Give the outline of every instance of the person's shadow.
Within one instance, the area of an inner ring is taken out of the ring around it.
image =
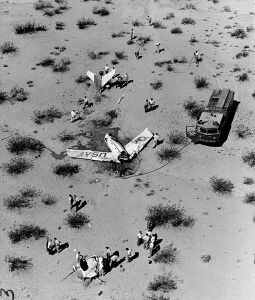
[[[77,212],[83,208],[87,203],[87,202],[85,199],[82,203],[81,200],[78,200],[74,205],[73,207],[76,207],[76,212]]]
[[[68,248],[69,248],[69,244],[67,241],[66,243],[60,244],[59,249],[59,253],[63,251]]]

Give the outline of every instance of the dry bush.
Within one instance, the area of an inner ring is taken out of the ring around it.
[[[42,197],[41,201],[44,205],[48,206],[55,205],[58,201],[58,199],[56,197],[49,194],[44,194]]]
[[[118,63],[120,62],[116,59],[112,59],[114,60],[111,60],[111,64],[114,65],[120,64]]]
[[[3,54],[13,53],[17,52],[18,48],[13,44],[15,43],[9,42],[4,42],[0,47],[0,52]]]
[[[182,29],[179,27],[174,27],[176,28],[172,28],[171,31],[172,34],[179,34],[183,33]]]
[[[194,83],[196,87],[196,88],[200,89],[203,88],[207,88],[209,86],[209,82],[207,78],[206,77],[202,77],[199,76],[195,77],[194,82]]]
[[[251,135],[251,133],[250,128],[242,124],[238,125],[235,131],[237,136],[240,138],[246,138]]]
[[[93,19],[87,18],[82,18],[78,20],[77,23],[76,23],[80,30],[81,29],[86,29],[90,27],[90,26],[94,26],[97,25],[95,21]]]
[[[174,63],[183,63],[184,64],[188,62],[188,59],[184,56],[183,56],[180,58],[175,57],[173,60]]]
[[[69,66],[71,64],[71,60],[68,58],[61,58],[60,61],[56,62],[54,62],[53,66],[52,64],[52,68],[53,72],[65,72],[69,70],[70,69]]]
[[[172,61],[170,60],[162,60],[164,61],[159,61],[154,63],[155,66],[161,67],[165,65],[172,64]]]
[[[136,27],[143,26],[143,23],[136,19],[137,20],[132,21],[132,25]]]
[[[9,99],[12,101],[25,102],[23,101],[27,100],[28,96],[29,96],[29,92],[27,92],[24,88],[20,87],[17,85],[16,85],[10,90],[9,95]]]
[[[61,176],[66,177],[64,176],[69,176],[69,177],[74,175],[75,174],[79,173],[80,169],[80,166],[77,164],[73,164],[68,162],[64,162],[54,167],[53,170],[55,174]]]
[[[45,228],[40,228],[42,227],[32,224],[22,224],[14,228],[9,232],[8,233],[9,238],[11,241],[11,243],[16,244],[24,240],[27,240],[33,238],[36,240],[40,239],[45,237],[47,232]]]
[[[245,153],[242,157],[242,158],[245,164],[246,162],[250,167],[254,167],[255,165],[255,151],[251,150],[253,151],[249,151]]]
[[[37,124],[47,123],[48,122],[52,122],[57,118],[62,118],[63,114],[59,109],[53,106],[50,106],[44,110],[40,111],[41,110],[35,110],[34,113],[33,121]]]
[[[94,127],[107,127],[111,125],[115,118],[116,119],[118,116],[118,111],[115,109],[114,109],[107,111],[104,115],[104,117],[92,120],[92,123]]]
[[[61,142],[65,142],[74,141],[76,138],[76,134],[72,132],[68,132],[65,130],[63,131],[62,132],[58,134],[58,138]]]
[[[45,147],[42,142],[38,140],[31,137],[16,135],[18,136],[13,136],[8,140],[7,145],[7,150],[12,153],[18,154],[22,154],[29,151],[30,152],[35,153],[33,152],[41,153],[45,148]]]
[[[168,274],[161,275],[157,275],[152,282],[150,282],[148,286],[148,290],[152,291],[156,291],[169,292],[169,291],[177,289],[177,282],[173,279],[172,278],[172,273],[168,273]]]
[[[123,30],[120,31],[115,33],[113,33],[111,34],[112,38],[117,38],[124,37],[125,36],[127,32],[126,32]]]
[[[254,183],[254,179],[250,177],[244,177],[243,184],[250,185],[252,185]]]
[[[234,188],[234,184],[229,180],[223,178],[219,178],[215,176],[214,176],[210,178],[210,183],[214,192],[221,194],[227,194],[231,193]]]
[[[198,119],[199,118],[201,114],[204,109],[203,105],[199,104],[194,100],[190,99],[187,99],[183,105],[183,106],[186,112],[187,111],[189,116],[194,119]]]
[[[251,193],[247,193],[244,198],[244,202],[248,204],[255,204],[255,192],[249,192]]]
[[[14,32],[17,34],[29,34],[41,31],[48,31],[47,26],[39,24],[34,23],[36,22],[30,21],[28,21],[22,24],[16,24],[14,27]]]
[[[196,24],[195,20],[189,17],[185,17],[183,18],[181,23],[184,25],[195,25]]]
[[[253,31],[254,30],[254,26],[252,25],[250,25],[246,27],[246,31],[249,32]]]
[[[97,59],[101,59],[105,56],[109,54],[109,52],[107,51],[98,51],[97,53],[93,51],[88,51],[88,54],[87,54],[89,58],[93,60]]]
[[[82,213],[78,213],[74,214],[68,214],[65,220],[65,223],[70,227],[76,229],[81,229],[82,227],[90,222],[90,220],[88,216]]]
[[[127,56],[124,51],[115,51],[115,54],[116,58],[122,60],[126,60],[127,58]]]
[[[2,166],[3,168],[8,174],[13,175],[17,175],[25,173],[29,169],[33,167],[33,163],[30,161],[24,158],[22,158],[18,157],[20,158],[15,158],[11,159],[8,163],[4,163]]]
[[[55,15],[56,13],[55,14],[55,9],[53,8],[54,9],[48,8],[47,8],[43,10],[43,15],[46,16],[51,17]]]
[[[150,85],[154,90],[158,90],[162,88],[163,84],[162,81],[158,80],[157,81],[150,83]]]
[[[195,5],[191,3],[187,3],[185,6],[185,9],[196,10],[197,10],[196,6]]]
[[[247,72],[243,73],[237,76],[239,81],[244,82],[244,81],[248,81],[249,79],[249,77],[247,73],[245,73]]]
[[[164,295],[165,294],[158,295],[154,293],[153,293],[149,296],[145,296],[144,300],[171,300],[168,296]]]
[[[228,6],[224,6],[223,9],[224,12],[231,12],[231,8]]]
[[[174,13],[170,12],[164,17],[163,16],[163,20],[170,20],[175,17]]]
[[[6,261],[8,263],[8,267],[10,272],[18,272],[16,273],[27,271],[32,268],[33,264],[32,263],[32,259],[28,259],[24,257],[16,257],[7,255],[5,258],[5,263]]]
[[[235,30],[231,33],[232,38],[233,37],[239,38],[241,39],[245,39],[243,38],[247,37],[247,34],[246,34],[244,29],[240,28],[239,28]]]
[[[140,36],[137,40],[138,44],[142,47],[151,41],[152,41],[151,37],[149,36]]]
[[[165,246],[160,252],[156,253],[154,257],[153,258],[154,262],[159,263],[168,264],[173,263],[177,261],[178,252],[176,248],[172,245],[174,244],[170,244],[170,245]]]
[[[175,71],[175,68],[170,64],[168,64],[166,68],[166,70],[170,72]]]
[[[157,153],[158,159],[162,162],[168,161],[179,158],[181,157],[181,153],[176,148],[172,147],[163,147],[165,148],[161,148]]]
[[[245,57],[249,56],[249,52],[248,52],[244,50],[242,51],[238,53],[237,53],[235,57],[238,59],[242,58],[240,57]]]
[[[159,204],[157,205],[153,205],[148,207],[147,210],[147,214],[145,218],[145,220],[147,223],[148,228],[160,227],[169,225],[170,224],[175,227],[182,226],[187,227],[191,227],[195,224],[195,219],[192,217],[187,215],[185,209],[182,207],[175,205],[168,205]]]
[[[192,36],[189,41],[191,45],[192,44],[199,42],[196,38],[195,36]]]
[[[180,131],[176,130],[172,131],[168,136],[169,140],[171,144],[180,145],[185,144],[187,141],[187,139],[184,133]]]
[[[54,7],[52,3],[49,1],[39,0],[35,2],[34,5],[35,10],[41,10],[52,8]]]
[[[89,84],[90,78],[86,75],[81,74],[81,75],[78,76],[75,80],[75,82],[79,84],[82,83],[86,83],[87,87],[89,85],[90,87],[90,82]]]
[[[49,57],[46,57],[42,58],[40,62],[36,64],[39,66],[45,67],[52,66],[53,66],[55,62],[55,58]]]
[[[61,21],[57,21],[55,24],[55,29],[58,30],[63,30],[65,27],[65,23]]]
[[[1,91],[0,92],[0,104],[1,104],[9,100],[9,96],[7,92]]]
[[[94,7],[92,12],[94,13],[92,14],[97,14],[101,16],[106,16],[110,14],[109,10],[105,7],[100,7],[102,8],[96,7]]]
[[[167,27],[165,26],[159,21],[154,21],[152,24],[153,28],[160,29],[164,29]]]

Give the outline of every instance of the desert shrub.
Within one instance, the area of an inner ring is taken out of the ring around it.
[[[42,58],[40,62],[36,64],[44,67],[53,66],[55,62],[55,59],[51,57],[46,57]]]
[[[125,31],[121,30],[121,31],[114,33],[113,32],[111,36],[113,37],[111,38],[117,38],[124,37],[126,33]]]
[[[111,64],[114,65],[120,64],[118,63],[120,62],[116,59],[112,59],[114,60],[111,60]]]
[[[115,55],[117,59],[123,60],[127,59],[127,56],[124,51],[115,51]]]
[[[143,26],[143,23],[136,19],[137,20],[132,21],[132,25],[136,27]]]
[[[48,16],[50,17],[55,15],[56,14],[55,9],[52,9],[48,8],[43,10],[43,15]]]
[[[158,295],[154,293],[150,294],[152,295],[146,296],[145,296],[144,300],[169,300],[171,299],[167,296],[163,294],[159,295]]]
[[[175,17],[174,13],[171,12],[167,14],[163,19],[165,20],[169,20]]]
[[[153,40],[151,38],[150,36],[140,36],[137,40],[138,44],[141,46],[143,46]]]
[[[161,148],[157,153],[158,159],[162,162],[171,160],[182,157],[181,156],[181,153],[176,148],[172,147],[163,147],[165,148]]]
[[[198,104],[195,100],[189,99],[183,104],[184,109],[187,111],[189,116],[195,119],[198,119],[200,116],[203,110],[204,109],[202,105]]]
[[[48,8],[52,8],[54,7],[52,3],[49,1],[39,0],[35,2],[34,5],[35,10],[43,10]]]
[[[250,167],[254,167],[255,165],[255,151],[251,150],[253,151],[249,151],[245,153],[242,157],[242,158],[245,164],[246,162]]]
[[[195,220],[192,216],[187,216],[184,208],[176,205],[168,205],[159,204],[157,205],[153,205],[148,207],[147,210],[147,214],[145,218],[148,227],[158,227],[165,226],[170,224],[175,227],[182,226],[186,227],[190,227],[194,225]]]
[[[224,6],[223,9],[224,12],[231,12],[231,10],[229,6]]]
[[[207,0],[210,1],[215,4],[219,3],[219,0]]]
[[[94,60],[97,59],[101,59],[105,56],[109,54],[109,52],[107,51],[100,51],[96,53],[93,51],[88,51],[88,56],[89,58]]]
[[[39,124],[47,122],[52,122],[57,118],[62,118],[63,114],[60,110],[53,106],[50,106],[44,110],[40,111],[41,110],[36,110],[34,111],[34,115],[33,119],[36,124]]]
[[[86,83],[91,79],[86,75],[84,75],[82,74],[78,76],[75,80],[75,82],[79,84],[82,83]]]
[[[10,90],[9,94],[9,98],[11,101],[15,101],[22,102],[26,100],[27,100],[28,96],[29,96],[29,92],[28,92],[23,88],[16,85],[17,86],[15,86]]]
[[[16,135],[18,136],[13,136],[8,140],[7,145],[7,150],[12,153],[17,154],[21,154],[29,151],[30,152],[36,152],[41,153],[44,149],[45,147],[42,142],[34,138],[26,136]]]
[[[163,84],[162,81],[158,80],[157,81],[150,83],[150,85],[154,90],[158,90],[162,88]]]
[[[194,83],[196,87],[196,88],[200,89],[203,88],[207,88],[209,84],[209,82],[207,78],[206,77],[202,77],[199,76],[195,77],[194,82]]]
[[[238,80],[242,82],[244,81],[248,81],[249,79],[249,77],[247,73],[243,73],[238,76]]]
[[[171,64],[173,62],[170,60],[162,60],[164,61],[159,61],[154,63],[155,66],[161,67],[167,64]]]
[[[8,99],[9,101],[9,96],[7,92],[1,91],[0,92],[0,104],[1,104],[7,101]]]
[[[96,7],[94,7],[92,12],[94,13],[92,14],[97,14],[101,16],[106,16],[110,14],[109,10],[105,7],[100,7],[102,8]]]
[[[172,245],[174,244],[170,244],[170,245],[165,246],[160,252],[156,253],[154,257],[153,258],[154,262],[158,263],[162,263],[167,264],[173,263],[177,261],[177,257],[178,253],[177,249]]]
[[[77,25],[79,29],[86,29],[91,26],[95,26],[96,24],[96,23],[93,19],[87,18],[88,19],[84,18],[82,18],[77,21]]]
[[[16,175],[24,173],[30,168],[33,167],[33,163],[30,161],[24,158],[12,158],[8,163],[4,163],[3,165],[3,169],[9,174],[12,175]]]
[[[252,94],[252,97],[255,98],[255,90]],[[0,104],[1,102],[1,92],[0,94]]]
[[[249,128],[249,127],[246,126],[242,124],[241,124],[237,126],[236,131],[235,131],[237,136],[240,138],[245,138],[249,136],[250,134],[251,136],[251,132]]]
[[[244,177],[243,184],[250,185],[254,183],[254,179],[250,177]]]
[[[238,38],[243,39],[248,36],[246,35],[248,34],[246,34],[244,29],[240,28],[237,29],[231,33],[231,36],[234,37]]]
[[[199,42],[198,41],[195,36],[192,36],[189,41],[191,45],[192,44]]]
[[[255,204],[255,192],[249,192],[251,193],[247,193],[244,198],[244,202],[248,204]]]
[[[15,244],[20,242],[24,240],[27,240],[33,238],[36,240],[40,239],[45,237],[47,232],[45,228],[42,228],[36,225],[32,224],[22,224],[14,228],[9,232],[8,233],[9,238],[11,241],[11,243]]]
[[[171,72],[175,70],[175,68],[170,64],[168,64],[166,68],[167,71]]]
[[[19,49],[11,42],[5,42],[0,46],[0,50],[2,54],[4,54],[13,53],[17,51]]]
[[[172,28],[171,31],[172,34],[181,34],[182,33],[182,29],[179,27],[174,27],[176,28]]]
[[[71,60],[68,58],[61,58],[60,61],[56,62],[52,65],[52,68],[53,72],[65,72],[69,70],[69,65],[71,64]]]
[[[72,132],[68,132],[65,130],[63,131],[60,133],[59,132],[58,138],[61,142],[65,142],[72,141],[76,139],[76,135]]]
[[[249,32],[253,31],[254,30],[254,26],[252,25],[250,25],[246,27],[246,31]]]
[[[57,202],[58,201],[57,198],[49,194],[45,194],[44,196],[43,194],[41,201],[44,205],[48,206],[55,205]]]
[[[79,173],[80,169],[80,166],[77,164],[73,164],[68,162],[64,162],[54,167],[53,170],[56,175],[63,176],[63,177],[68,176],[73,176],[75,174]]]
[[[131,45],[135,43],[133,40],[128,40],[127,43],[127,45]]]
[[[109,117],[111,119],[117,118],[118,117],[118,113],[116,109],[111,109],[113,110],[110,110],[105,113],[105,116]]]
[[[185,9],[196,10],[197,10],[196,6],[195,5],[191,3],[187,3],[185,6]]]
[[[28,259],[24,257],[17,257],[11,256],[7,256],[6,255],[5,260],[8,264],[9,271],[12,272],[18,272],[16,273],[27,271],[33,266],[32,261],[32,259]]]
[[[117,110],[115,109],[111,109],[113,110],[110,110],[105,113],[103,118],[100,118],[92,120],[92,123],[94,127],[105,127],[110,126],[115,118],[117,118],[118,114]]]
[[[36,22],[30,21],[28,21],[22,24],[18,24],[14,26],[14,32],[17,34],[22,34],[33,33],[41,31],[48,31],[47,26],[39,24],[34,23]]]
[[[158,21],[154,21],[152,24],[153,28],[160,29],[164,29],[167,27],[165,26],[160,22]]]
[[[223,178],[219,178],[215,176],[214,176],[210,178],[210,183],[214,192],[216,192],[220,194],[226,194],[231,193],[234,188],[234,184],[229,180]]]
[[[63,30],[65,26],[65,23],[61,21],[57,21],[55,24],[55,29],[58,30]]]
[[[180,58],[175,57],[173,60],[174,63],[187,63],[188,61],[186,57],[184,56],[183,56]]]
[[[152,282],[149,282],[148,289],[148,290],[152,291],[156,291],[169,292],[170,290],[174,290],[177,289],[177,283],[174,279],[170,278],[172,277],[172,273],[168,273],[168,274],[156,276]]]
[[[243,52],[240,52],[236,54],[236,58],[239,59],[242,57],[246,57],[250,54],[246,51],[241,51]]]
[[[191,25],[195,25],[196,24],[195,20],[189,17],[185,17],[183,18],[181,23],[185,25],[189,25],[187,24]]]
[[[88,224],[90,221],[88,216],[82,213],[78,213],[74,214],[68,214],[65,220],[66,223],[69,227],[77,229],[81,229],[84,225]]]
[[[186,140],[187,141],[186,137],[184,133],[177,130],[175,130],[170,133],[168,137],[169,137],[170,144],[171,143],[177,145],[185,144]]]

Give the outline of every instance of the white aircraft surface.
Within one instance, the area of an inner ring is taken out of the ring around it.
[[[87,71],[87,75],[94,83],[98,91],[101,91],[101,88],[104,87],[107,82],[112,79],[112,78],[115,74],[115,69],[112,70],[106,74],[102,76],[98,74],[97,75],[91,72],[92,71]]]
[[[73,158],[80,158],[90,160],[114,162],[119,163],[132,160],[135,155],[139,153],[152,138],[153,134],[146,128],[144,131],[127,144],[124,147],[118,139],[109,134],[105,134],[104,140],[111,151],[112,152],[105,152],[88,150],[84,150],[66,149],[67,155]]]

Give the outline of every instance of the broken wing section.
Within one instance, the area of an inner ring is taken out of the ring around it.
[[[115,74],[115,70],[116,69],[112,70],[108,73],[106,75],[102,76],[102,88]]]
[[[126,151],[127,151],[131,158],[136,154],[138,154],[146,145],[152,139],[153,135],[150,131],[146,128],[143,132],[136,137],[125,146]]]
[[[70,149],[66,149],[67,154],[69,157],[76,158],[91,160],[102,161],[106,161],[108,162],[113,161],[118,162],[118,161],[111,152],[104,152],[88,150],[80,150]]]
[[[87,75],[94,83],[94,78],[95,74],[90,71],[87,71]]]

